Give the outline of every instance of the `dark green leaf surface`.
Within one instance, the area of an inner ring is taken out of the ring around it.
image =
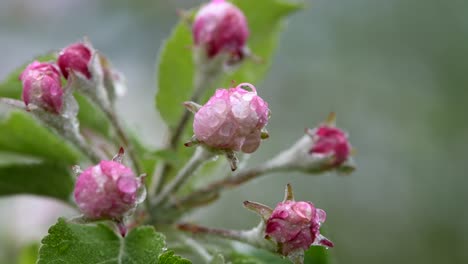
[[[165,244],[163,235],[155,232],[154,228],[147,226],[140,227],[132,229],[124,239],[107,226],[103,224],[91,225],[83,225],[68,223],[63,219],[59,219],[58,223],[53,226],[49,229],[49,233],[42,241],[42,246],[40,250],[38,264],[55,263],[96,264],[102,263],[109,264],[137,264],[141,263],[156,264],[160,263],[169,264],[187,264],[191,262],[185,261],[171,253],[163,253]]]
[[[166,252],[159,257],[158,264],[188,264],[192,263],[190,261],[179,256],[174,255],[174,253],[170,251],[169,251],[167,252]]]
[[[12,111],[6,119],[0,120],[0,151],[15,153],[50,161],[55,161],[67,164],[74,164],[78,162],[80,155],[71,145],[48,129],[26,112]]]
[[[51,163],[41,163],[39,164],[17,164],[0,166],[0,196],[20,194],[32,194],[53,197],[67,202],[73,189],[74,181],[69,169],[65,166]]]
[[[189,46],[192,45],[191,33],[189,26],[183,22],[179,22],[173,30],[171,36],[167,39],[162,48],[160,54],[158,70],[158,92],[156,98],[156,104],[162,118],[170,128],[175,127],[184,110],[182,103],[190,98],[193,89],[192,82],[194,71],[192,60],[192,51]]]
[[[333,262],[331,262],[328,250],[324,247],[320,246],[311,246],[305,253],[305,259],[304,264],[329,264]]]

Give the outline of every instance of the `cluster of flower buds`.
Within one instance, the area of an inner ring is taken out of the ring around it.
[[[315,207],[313,203],[306,201],[295,201],[291,186],[288,184],[286,188],[284,200],[273,209],[265,205],[248,201],[244,202],[245,207],[255,212],[261,216],[265,226],[263,235],[267,239],[273,240],[276,244],[276,248],[277,252],[292,259],[297,263],[302,263],[304,251],[315,245],[329,247],[334,247],[332,242],[320,234],[320,227],[326,218],[326,214],[324,210]]]
[[[87,41],[72,44],[62,50],[59,55],[57,62],[65,78],[67,78],[73,87],[86,95],[100,107],[105,111],[110,111],[116,97],[123,94],[125,90],[124,80],[121,74],[114,70],[109,61],[101,54],[94,49],[90,42],[86,40]]]
[[[267,102],[257,95],[256,88],[252,85],[247,83],[243,83],[234,88],[224,89],[218,89],[205,105],[200,106],[188,101],[186,105],[195,115],[193,124],[194,136],[193,141],[187,145],[195,143],[200,143],[210,148],[231,153],[234,151],[241,151],[245,153],[251,153],[257,150],[260,144],[261,140],[268,137],[265,127],[268,121],[270,114]]]
[[[225,63],[229,65],[234,64],[242,60],[249,53],[246,43],[249,36],[249,32],[247,20],[242,11],[232,4],[224,0],[213,0],[209,3],[204,5],[197,13],[192,27],[193,40],[196,48],[203,53],[202,57],[206,59],[211,59],[221,54],[226,55],[227,59]]]
[[[107,60],[94,49],[89,42],[85,41],[72,44],[61,51],[56,62],[41,62],[35,61],[28,65],[19,77],[23,85],[22,99],[26,105],[32,104],[41,109],[53,114],[70,115],[70,113],[64,113],[62,105],[69,103],[67,100],[74,100],[72,97],[66,98],[66,89],[81,91],[87,95],[100,106],[108,107],[112,104],[114,96],[122,93],[123,79],[118,72],[114,71]],[[68,80],[67,86],[62,88],[62,76]]]
[[[109,161],[105,160],[94,166],[92,166],[83,171],[76,168],[75,169],[79,175],[77,179],[74,191],[74,196],[76,203],[83,214],[86,218],[91,220],[102,219],[122,220],[127,215],[132,212],[137,205],[144,200],[146,194],[142,181],[142,177],[136,177],[132,170],[121,163],[123,152],[122,150],[114,159]]]
[[[2,102],[18,108],[28,110],[36,117],[55,130],[59,134],[79,147],[94,161],[98,161],[100,155],[94,150],[86,146],[87,144],[79,131],[79,123],[77,118],[79,107],[73,94],[75,90],[82,93],[95,103],[108,116],[116,114],[113,108],[114,99],[124,91],[123,79],[120,74],[113,69],[107,59],[96,51],[88,41],[73,43],[61,51],[55,62],[42,62],[34,61],[25,68],[19,77],[23,87],[22,96],[23,103],[19,100],[4,98]],[[62,79],[67,79],[66,84],[62,86]]]

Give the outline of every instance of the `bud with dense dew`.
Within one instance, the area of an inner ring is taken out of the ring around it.
[[[91,73],[89,69],[89,65],[91,61],[92,53],[91,48],[85,43],[80,42],[72,44],[65,48],[61,51],[57,62],[63,75],[68,78],[70,71],[72,71],[77,74],[81,74],[87,78],[87,79],[91,79]]]
[[[340,129],[332,126],[327,125],[323,125],[312,131],[309,131],[309,135],[311,136],[314,141],[314,143],[309,152],[311,154],[320,157],[332,157],[331,166],[334,167],[338,167],[346,161],[350,155],[351,151],[351,146],[348,140],[348,137],[346,133]]]
[[[304,252],[311,246],[315,245],[329,247],[335,246],[332,242],[320,234],[320,228],[322,224],[326,219],[326,214],[324,210],[315,207],[314,204],[308,201],[295,201],[291,185],[287,184],[283,201],[277,204],[277,206],[273,209],[265,205],[259,203],[248,201],[244,201],[244,206],[258,214],[262,219],[257,229],[262,230],[262,236],[268,241],[272,241],[276,244],[273,250],[287,257],[295,263],[303,263],[304,257]]]
[[[23,87],[22,98],[24,102],[27,106],[31,103],[49,112],[56,114],[60,113],[63,105],[63,92],[61,84],[61,76],[55,65],[50,63],[43,63],[36,61],[34,61],[26,67],[19,77],[22,82]]]
[[[204,5],[197,13],[193,24],[192,30],[193,38],[195,46],[202,47],[207,57],[212,58],[223,52],[230,55],[229,62],[232,63],[242,60],[245,55],[247,50],[246,43],[249,35],[249,31],[246,18],[241,10],[232,4],[224,0],[214,0],[209,3]]]
[[[131,169],[116,161],[101,161],[100,163],[81,172],[77,180],[74,192],[74,197],[77,204],[84,216],[90,219],[113,219],[120,220],[134,209],[141,200],[140,196],[143,186],[141,181],[141,177],[136,177]]]
[[[326,220],[326,213],[321,209],[315,207],[313,203],[305,201],[285,201],[278,204],[267,221],[265,233],[269,237],[273,239],[278,243],[281,243],[281,252],[283,255],[287,255],[296,250],[306,250],[312,245],[320,245],[329,247],[333,247],[333,243],[321,235],[319,230],[321,225]]]
[[[226,89],[218,89],[205,105],[204,105],[196,112],[193,125],[194,132],[196,140],[208,146],[216,149],[236,151],[241,151],[245,153],[252,153],[259,147],[261,139],[265,137],[263,133],[269,118],[270,111],[267,104],[262,98],[258,96],[255,88],[252,84],[243,83],[234,88]]]

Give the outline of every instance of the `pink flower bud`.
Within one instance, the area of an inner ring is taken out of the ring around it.
[[[55,65],[48,63],[43,63],[36,61],[34,61],[26,67],[19,77],[22,82],[23,87],[22,98],[26,105],[33,104],[48,111],[55,113],[59,113],[61,110],[63,102],[63,91],[61,85],[61,76]]]
[[[61,51],[57,62],[63,75],[68,79],[69,71],[71,70],[77,73],[84,75],[87,79],[91,79],[91,74],[89,70],[88,65],[91,59],[92,53],[89,47],[84,43],[78,43],[72,44]]]
[[[230,3],[223,0],[213,0],[213,1],[203,6],[196,15],[192,29],[194,42],[196,46],[202,45],[206,51],[208,58],[214,57],[221,52],[226,52],[231,54],[231,60],[236,61],[241,60],[245,54],[244,55],[245,46],[249,33],[247,21],[242,11]]]
[[[302,201],[293,201],[289,200],[279,203],[275,208],[266,223],[266,228],[265,232],[268,237],[273,238],[276,242],[281,244],[282,255],[287,255],[292,252],[298,250],[306,250],[312,245],[320,245],[330,247],[334,247],[333,243],[321,235],[319,230],[321,225],[326,219],[326,213],[321,209],[315,208],[314,203]]]
[[[209,101],[196,112],[193,125],[195,137],[199,141],[211,147],[221,149],[239,151],[246,153],[252,153],[259,147],[261,139],[261,130],[266,126],[269,116],[269,112],[268,104],[261,98],[257,94],[255,87],[250,84],[241,84],[234,88],[216,90],[215,95],[210,98]],[[251,91],[244,90],[247,86]]]
[[[312,136],[314,139],[314,144],[310,151],[311,154],[328,156],[332,155],[334,159],[332,166],[338,166],[345,162],[348,158],[350,154],[351,150],[351,146],[348,140],[346,133],[339,129],[331,126],[323,125],[315,130],[315,132]]]
[[[74,192],[74,197],[77,204],[81,211],[87,218],[94,219],[119,219],[132,209],[135,208],[139,201],[138,193],[142,185],[140,178],[137,178],[131,170],[120,163],[115,161],[102,161],[94,166],[90,167],[80,174],[77,180]]]

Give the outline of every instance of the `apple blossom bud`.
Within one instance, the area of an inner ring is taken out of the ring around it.
[[[100,163],[87,169],[80,174],[77,180],[74,192],[74,197],[77,204],[84,216],[90,219],[120,219],[136,207],[140,200],[139,194],[141,190],[142,186],[141,178],[135,177],[134,173],[127,167],[116,161],[101,161]]]
[[[22,82],[23,87],[22,98],[25,104],[28,105],[31,103],[49,112],[57,114],[61,111],[63,103],[63,92],[61,84],[61,76],[55,65],[48,63],[43,63],[36,61],[34,61],[26,67],[19,77]]]
[[[321,209],[315,207],[313,203],[304,201],[285,201],[278,204],[267,221],[265,233],[268,237],[272,238],[277,242],[282,244],[281,250],[283,255],[287,255],[291,252],[298,250],[306,250],[312,245],[320,245],[329,247],[333,247],[333,243],[321,235],[319,231],[320,225],[326,220],[326,213]]]
[[[196,46],[202,46],[205,51],[208,58],[212,58],[222,52],[230,54],[230,61],[235,62],[240,60],[245,56],[246,42],[249,35],[249,31],[246,18],[241,10],[232,4],[223,0],[213,0],[201,8],[196,15],[193,25],[192,30],[194,42]]]
[[[315,142],[309,152],[310,154],[320,156],[326,157],[330,156],[333,157],[331,164],[332,167],[337,167],[344,163],[348,158],[351,152],[351,146],[348,140],[346,133],[341,130],[341,129],[327,125],[322,125],[316,129],[310,134]]]
[[[68,77],[70,70],[83,75],[88,79],[91,79],[91,73],[88,67],[90,63],[92,55],[92,50],[84,43],[80,42],[72,44],[65,48],[61,51],[57,62],[59,66],[61,71],[65,78],[69,78]]]
[[[239,85],[235,88],[225,89],[218,89],[205,105],[204,105],[196,112],[193,125],[196,140],[208,146],[218,149],[236,151],[241,151],[245,153],[252,153],[258,148],[262,139],[262,130],[266,125],[268,121],[270,111],[266,102],[258,96],[254,85],[244,83]]]

